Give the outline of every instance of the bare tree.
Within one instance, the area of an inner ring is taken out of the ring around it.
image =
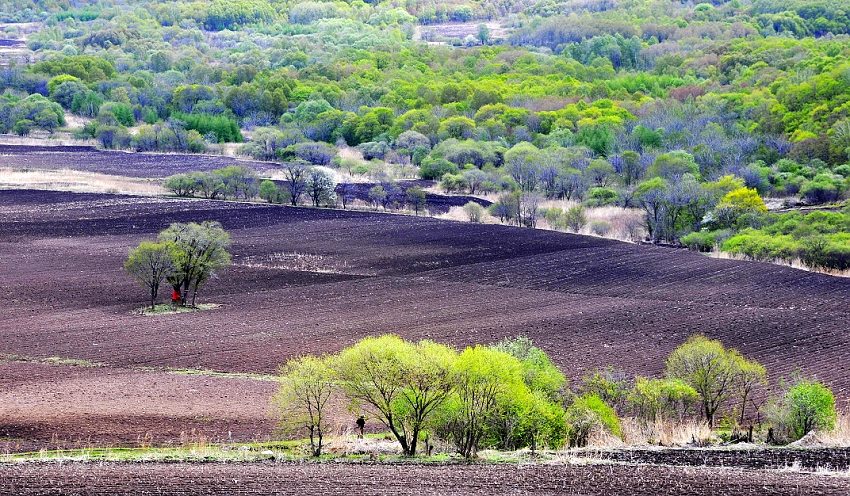
[[[283,169],[284,175],[290,195],[291,206],[297,206],[300,199],[307,187],[307,176],[311,168],[308,163],[301,161],[292,161],[284,164]]]

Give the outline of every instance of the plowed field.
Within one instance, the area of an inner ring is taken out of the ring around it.
[[[267,404],[275,383],[246,377],[174,374],[166,369],[203,369],[234,373],[274,374],[280,363],[298,354],[335,351],[367,335],[394,332],[412,339],[430,338],[462,346],[525,333],[548,352],[573,379],[595,368],[614,365],[630,373],[655,374],[662,370],[665,356],[692,333],[703,332],[765,363],[774,380],[799,368],[828,382],[843,402],[850,398],[850,303],[850,281],[768,264],[712,259],[696,254],[545,231],[441,221],[429,218],[234,203],[25,191],[0,191],[0,354],[10,355],[0,368],[0,442],[14,450],[67,443],[135,443],[144,438],[166,443],[194,430],[211,440],[264,438],[273,431]],[[234,265],[205,288],[199,301],[221,305],[213,310],[147,318],[132,312],[144,304],[145,294],[121,270],[128,249],[174,221],[217,220],[233,233]]]
[[[0,492],[25,496],[62,494],[67,495],[120,495],[127,494],[212,495],[270,494],[291,495],[387,495],[410,494],[451,495],[571,495],[700,496],[718,494],[730,496],[809,495],[846,495],[850,489],[850,479],[814,474],[770,472],[733,469],[601,465],[589,466],[433,466],[409,465],[383,466],[340,464],[178,464],[138,465],[31,464],[19,466],[0,466]]]

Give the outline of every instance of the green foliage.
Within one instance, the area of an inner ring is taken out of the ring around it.
[[[519,191],[552,199],[608,204],[616,191],[618,205],[644,208],[650,241],[676,244],[687,234],[704,228],[737,232],[763,226],[763,214],[715,206],[725,194],[744,186],[764,197],[801,197],[807,204],[834,203],[846,198],[850,173],[850,85],[847,44],[839,37],[848,33],[847,8],[826,0],[730,2],[608,2],[600,9],[539,0],[520,7],[487,0],[443,5],[432,2],[272,2],[268,0],[141,2],[70,7],[61,2],[16,1],[0,14],[7,21],[44,21],[43,29],[27,34],[35,63],[12,64],[2,80],[4,98],[23,100],[29,95],[47,95],[66,110],[99,120],[78,134],[97,138],[104,146],[149,151],[204,151],[207,142],[240,142],[241,129],[250,130],[252,140],[241,151],[260,160],[300,159],[323,166],[335,156],[331,147],[360,145],[364,154],[395,164],[421,166],[420,177],[439,180],[472,164],[487,175],[456,181],[457,191],[492,193]],[[0,107],[0,131],[26,135],[38,129],[55,130],[51,112],[11,117]],[[440,29],[421,25],[422,42],[413,36],[413,25],[443,22],[469,19],[474,30],[464,39],[441,44]],[[845,248],[840,239],[802,241],[800,245],[828,248],[811,263],[833,263]],[[497,217],[530,225],[520,197],[509,202],[506,194]],[[665,186],[634,191],[642,179],[663,178]],[[480,24],[503,18],[511,34]],[[505,161],[506,152],[519,144],[522,155],[519,160]],[[144,123],[132,137],[122,128]],[[730,184],[732,174],[744,183]]]
[[[240,143],[244,141],[238,125],[235,120],[224,115],[194,114],[188,114],[176,112],[171,116],[183,122],[187,130],[194,130],[205,136],[209,134],[215,135],[216,141],[222,143],[231,142]]]
[[[591,394],[577,397],[566,410],[565,419],[567,426],[569,443],[570,447],[583,447],[587,445],[591,435],[600,430],[617,437],[621,437],[621,428],[619,419],[615,411],[600,398],[595,395]]]
[[[463,206],[464,213],[466,214],[469,221],[475,223],[481,223],[485,210],[480,204],[476,202],[471,201]]]
[[[457,165],[442,158],[428,158],[423,160],[419,170],[420,177],[424,179],[441,179],[447,174],[453,174],[459,172],[459,169]]]
[[[595,187],[588,190],[588,195],[585,201],[586,206],[596,207],[612,205],[616,204],[618,200],[618,192],[611,188]]]
[[[681,243],[692,251],[707,252],[711,252],[719,245],[721,241],[729,236],[729,231],[718,230],[716,231],[698,231],[692,232],[684,236],[680,239]]]
[[[782,397],[771,407],[769,418],[781,440],[794,441],[815,430],[830,431],[835,427],[837,416],[834,394],[828,387],[819,381],[802,378],[798,378],[784,393]]]
[[[277,184],[270,180],[267,179],[260,182],[258,190],[258,196],[262,199],[270,203],[283,204],[289,202],[288,194],[289,193],[277,186]]]
[[[640,418],[647,421],[653,422],[660,418],[680,420],[699,402],[700,396],[695,389],[680,379],[650,379],[638,376],[635,381],[634,389],[629,393],[627,400],[635,414]]]
[[[115,75],[116,71],[114,66],[108,61],[99,57],[87,55],[76,55],[72,56],[59,56],[36,63],[30,68],[33,72],[46,74],[50,76],[58,76],[62,75],[75,77],[80,80],[86,82],[94,82],[111,78]]]
[[[366,338],[341,352],[333,361],[335,376],[352,402],[352,407],[368,413],[371,418],[375,418],[391,431],[399,443],[405,455],[416,455],[420,435],[436,410],[442,406],[454,389],[455,383],[453,376],[455,368],[462,369],[461,358],[450,348],[428,341],[409,343],[396,336],[388,335],[375,338]]]
[[[207,29],[216,31],[226,29],[233,29],[250,24],[272,21],[276,16],[275,12],[270,3],[265,0],[214,0],[202,11],[207,13],[202,17],[202,21]]]
[[[39,128],[52,132],[61,125],[65,125],[64,112],[60,105],[50,101],[38,94],[34,94],[22,99],[9,95],[0,96],[0,132],[5,133],[11,132],[24,136],[30,133],[32,129]]]
[[[827,174],[819,174],[811,180],[805,183],[800,190],[801,196],[808,202],[814,204],[819,204],[833,202],[839,199],[847,187],[844,179],[839,176]]]
[[[174,271],[166,276],[166,280],[181,296],[180,302],[183,307],[189,302],[194,306],[198,290],[212,278],[214,274],[230,264],[230,254],[228,250],[230,243],[230,235],[216,222],[207,221],[200,223],[174,223],[160,233],[158,237],[160,243],[168,243],[174,247]]]
[[[420,211],[424,209],[426,205],[427,196],[424,189],[417,187],[411,187],[406,190],[405,195],[407,204],[414,210],[415,215],[418,215]]]
[[[650,177],[659,177],[668,180],[674,180],[680,178],[686,174],[699,175],[699,167],[692,155],[683,151],[673,151],[658,156],[652,165],[648,169],[646,174]]]
[[[701,399],[703,416],[709,424],[713,427],[716,414],[726,403],[741,393],[741,389],[745,386],[742,382],[742,370],[752,364],[733,349],[727,350],[720,341],[709,339],[701,335],[695,335],[674,350],[667,359],[666,369],[668,378],[679,380],[691,387],[698,393]]]
[[[280,387],[273,401],[279,409],[280,425],[289,435],[307,435],[310,441],[311,454],[316,457],[321,457],[325,433],[331,428],[327,412],[327,406],[335,387],[333,371],[329,359],[309,356],[289,360],[280,370]]]
[[[166,278],[174,275],[179,254],[176,245],[170,242],[159,242],[143,241],[136,247],[132,249],[124,263],[124,270],[149,291],[151,309],[155,308],[160,285]]]

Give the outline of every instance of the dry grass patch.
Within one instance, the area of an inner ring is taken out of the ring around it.
[[[705,445],[713,438],[713,434],[707,423],[701,421],[689,420],[682,422],[658,419],[654,422],[646,422],[632,418],[623,418],[621,422],[623,441],[628,446],[645,446],[649,445],[675,447],[699,445]]]
[[[154,179],[136,178],[70,170],[45,170],[0,168],[0,189],[28,189],[62,191],[81,193],[99,193],[122,194],[145,196],[152,196],[166,194],[159,180]]]

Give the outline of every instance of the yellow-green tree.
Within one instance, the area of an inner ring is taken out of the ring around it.
[[[306,356],[290,360],[281,368],[279,389],[274,401],[280,414],[280,424],[284,431],[291,434],[305,434],[309,437],[312,455],[317,457],[322,454],[324,438],[330,424],[326,411],[327,404],[335,390],[334,376],[328,358]]]

